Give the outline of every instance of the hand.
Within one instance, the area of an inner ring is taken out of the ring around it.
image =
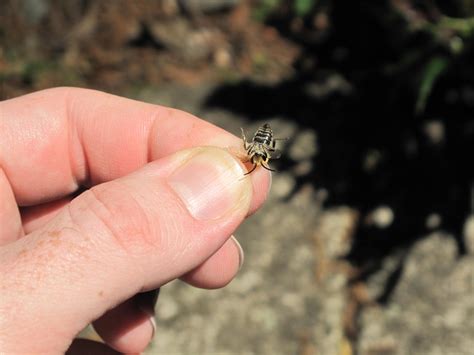
[[[0,353],[61,353],[68,349],[77,333],[91,322],[108,345],[121,352],[141,352],[153,337],[152,315],[153,303],[141,293],[155,289],[178,277],[195,287],[214,288],[225,286],[237,273],[242,257],[238,243],[231,236],[240,223],[263,203],[270,185],[270,174],[261,168],[244,179],[245,168],[225,148],[242,144],[240,139],[187,113],[84,89],[58,88],[39,92],[0,103]],[[83,342],[90,354],[93,345]],[[77,195],[84,186],[91,188]]]

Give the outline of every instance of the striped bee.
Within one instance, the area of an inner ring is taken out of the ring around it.
[[[266,123],[257,130],[251,142],[247,141],[244,130],[241,127],[243,141],[247,156],[247,163],[248,161],[255,165],[252,169],[244,175],[247,175],[251,173],[260,165],[270,171],[276,171],[268,166],[269,159],[278,159],[281,155],[281,151],[276,148],[276,141],[281,140],[285,140],[288,138],[276,138],[273,136],[273,132],[269,124]]]

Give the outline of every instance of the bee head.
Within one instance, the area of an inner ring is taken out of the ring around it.
[[[253,155],[251,160],[253,164],[260,165],[265,162],[267,162],[268,159],[266,154],[261,154],[257,153]]]

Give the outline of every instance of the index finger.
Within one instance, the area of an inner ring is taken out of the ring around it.
[[[211,145],[223,147],[240,145],[239,139],[224,130],[182,111],[136,101],[92,90],[72,88],[57,88],[38,92],[0,103],[0,129],[2,136],[0,143],[0,165],[9,181],[18,204],[22,206],[32,205],[57,199],[76,191],[80,185],[92,185],[117,178],[132,172],[148,162],[182,149],[202,145]],[[258,179],[268,186],[268,175],[261,173]]]

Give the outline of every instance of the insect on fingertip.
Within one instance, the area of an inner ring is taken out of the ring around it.
[[[276,138],[273,136],[273,132],[269,124],[265,123],[263,126],[259,127],[253,137],[252,141],[247,141],[244,129],[241,128],[243,144],[247,155],[245,162],[249,162],[253,164],[253,166],[251,170],[244,174],[244,176],[251,174],[258,166],[262,166],[265,169],[271,171],[276,171],[267,165],[271,159],[278,159],[281,155],[281,151],[276,148],[276,140],[286,140],[286,138]]]

